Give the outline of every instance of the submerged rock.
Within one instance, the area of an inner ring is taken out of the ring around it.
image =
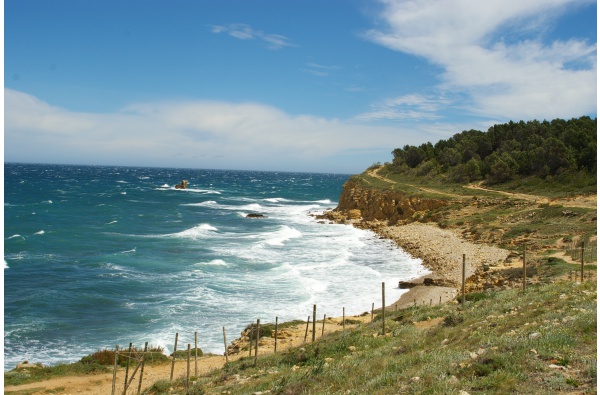
[[[246,215],[246,218],[266,218],[266,216],[262,214],[255,213],[251,213]]]

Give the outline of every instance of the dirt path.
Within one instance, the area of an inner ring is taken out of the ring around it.
[[[576,207],[593,209],[597,208],[597,195],[592,195],[578,196],[570,198],[562,198],[552,199],[543,196],[519,193],[506,192],[482,187],[480,181],[479,183],[466,185],[465,188],[477,190],[482,190],[500,194],[514,198],[542,204],[546,203],[552,205],[561,205],[567,207]]]
[[[560,205],[567,207],[575,207],[593,209],[597,209],[597,195],[592,195],[578,196],[570,198],[563,198],[551,199],[547,197],[537,195],[518,193],[503,191],[482,187],[482,182],[466,185],[465,184],[464,188],[475,190],[480,190],[499,194],[522,200],[528,201],[541,204]],[[410,184],[404,184],[406,185],[421,190],[425,192],[443,195],[461,199],[465,199],[465,196],[440,191],[435,189],[418,186]],[[386,178],[378,174],[378,169],[372,169],[367,173],[372,177],[391,184],[398,184],[397,182]]]
[[[448,196],[455,198],[462,199],[466,199],[467,197],[462,195],[454,194],[420,186],[418,186],[411,184],[404,183],[402,184],[413,188],[418,189],[424,192],[441,195]],[[398,182],[388,179],[378,174],[377,171],[379,169],[373,169],[368,172],[369,176],[388,183],[393,184],[398,184]]]

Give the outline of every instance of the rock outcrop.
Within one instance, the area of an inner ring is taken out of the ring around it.
[[[339,203],[335,213],[344,215],[349,219],[362,219],[366,221],[371,221],[375,220],[384,221],[389,225],[395,225],[404,221],[413,219],[417,216],[421,217],[425,215],[428,211],[437,209],[448,204],[448,201],[442,199],[426,198],[411,196],[395,191],[382,191],[364,187],[356,180],[351,179],[344,184]]]

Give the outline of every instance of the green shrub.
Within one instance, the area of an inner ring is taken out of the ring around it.
[[[188,355],[188,351],[189,350],[186,349],[182,350],[178,350],[174,353],[176,359],[187,359]],[[197,349],[198,355],[199,357],[204,355],[202,349],[198,348],[193,348],[191,349],[190,350],[190,354],[191,358],[194,358],[196,354],[195,353]],[[173,353],[171,353],[170,355],[171,359],[173,357]]]
[[[84,365],[91,365],[96,364],[106,366],[112,366],[115,362],[115,350],[105,349],[103,350],[99,350],[94,353],[82,358],[79,362]],[[160,347],[153,347],[153,346],[148,349],[148,354],[146,354],[146,362],[164,362],[169,359],[163,353],[164,349]],[[126,366],[128,358],[128,349],[122,349],[119,353],[117,364],[120,366]],[[132,348],[132,356],[143,352],[143,349],[137,348]],[[185,352],[187,357],[187,349]]]

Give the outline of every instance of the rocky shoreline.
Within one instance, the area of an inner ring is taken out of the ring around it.
[[[415,304],[438,303],[443,303],[454,299],[458,293],[462,282],[462,271],[463,253],[465,257],[466,277],[471,277],[480,269],[484,267],[498,267],[506,262],[512,252],[495,246],[474,243],[466,240],[451,230],[439,228],[435,223],[416,223],[389,225],[385,222],[377,220],[367,221],[355,216],[333,209],[315,217],[319,219],[370,230],[384,238],[394,241],[398,246],[414,257],[422,260],[423,265],[433,273],[413,280],[402,286],[410,290],[399,299],[388,307],[395,308],[406,308]]]

